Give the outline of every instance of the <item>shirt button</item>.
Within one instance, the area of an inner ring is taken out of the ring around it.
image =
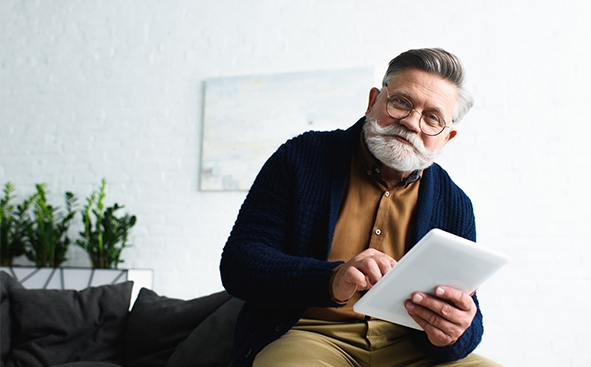
[[[390,194],[389,191],[387,191],[383,194],[387,197],[389,197]]]
[[[381,234],[381,230],[380,229],[376,229],[375,233],[376,235],[380,235]]]
[[[368,170],[367,173],[368,176],[371,175],[371,170]]]

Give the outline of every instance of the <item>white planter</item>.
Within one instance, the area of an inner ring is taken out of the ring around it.
[[[66,289],[81,290],[88,287],[94,287],[102,285],[122,283],[129,280],[134,282],[131,298],[130,306],[132,305],[142,287],[152,289],[153,285],[153,270],[149,269],[105,269],[83,268],[52,268],[46,267],[40,268],[28,266],[16,266],[12,267],[0,267],[1,270],[6,272],[18,280],[26,289]]]

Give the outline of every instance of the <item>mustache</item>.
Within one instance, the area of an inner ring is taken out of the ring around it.
[[[369,123],[373,124],[373,128],[375,132],[379,135],[383,137],[398,137],[402,138],[412,144],[412,145],[418,152],[423,153],[428,153],[422,142],[418,134],[409,130],[405,127],[401,125],[395,124],[390,125],[383,127],[379,125],[375,119],[370,119]]]
[[[384,126],[380,126],[377,119],[369,114],[363,128],[364,140],[369,150],[373,155],[377,159],[387,166],[402,172],[408,172],[429,167],[438,155],[440,151],[429,151],[425,146],[419,133],[415,132],[400,124],[392,124]],[[406,142],[398,141],[403,138]]]

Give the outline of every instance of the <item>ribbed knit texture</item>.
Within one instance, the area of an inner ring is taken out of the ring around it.
[[[328,132],[308,132],[288,141],[277,150],[262,168],[244,202],[223,253],[220,267],[223,284],[229,293],[246,301],[237,323],[234,346],[235,354],[232,366],[250,366],[254,357],[263,347],[289,330],[299,319],[308,307],[337,307],[331,300],[328,287],[331,270],[341,263],[327,261],[338,213],[341,194],[347,177],[351,156],[365,119],[361,118],[351,129]],[[451,180],[445,171],[436,164],[424,171],[417,205],[416,242],[432,228],[439,228],[475,241],[475,225],[471,201]],[[434,355],[444,360],[454,360],[466,356],[479,344],[482,334],[482,317],[479,310],[472,325],[454,346],[440,348],[430,344],[423,333],[417,333],[417,340]]]

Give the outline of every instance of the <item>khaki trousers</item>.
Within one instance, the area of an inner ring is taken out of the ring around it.
[[[316,366],[389,367],[450,366],[461,367],[484,366],[497,367],[501,365],[473,353],[464,359],[452,362],[441,362],[422,351],[412,342],[407,328],[379,320],[374,320],[354,322],[336,322],[317,320],[303,319],[284,335],[264,348],[255,358],[253,367],[293,367],[297,366],[308,367]]]

